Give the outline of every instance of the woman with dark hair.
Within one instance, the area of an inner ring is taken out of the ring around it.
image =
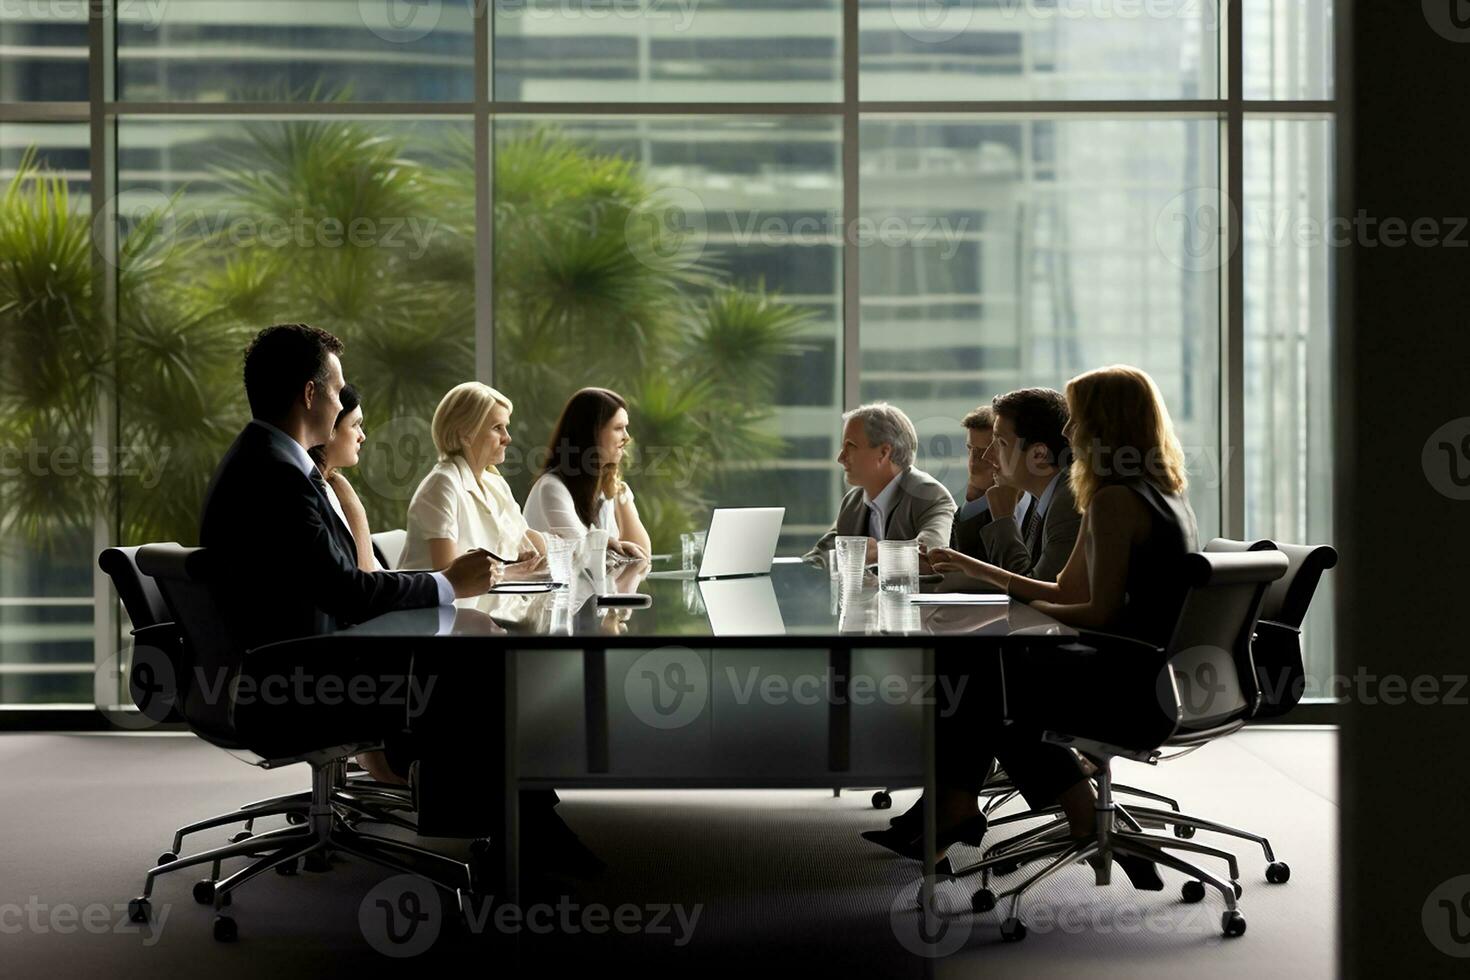
[[[360,395],[352,384],[345,384],[340,393],[342,408],[338,415],[329,442],[309,449],[309,454],[320,470],[324,479],[329,502],[356,542],[358,566],[364,571],[382,571],[374,554],[370,529],[362,502],[341,470],[358,465],[360,449],[366,439]]]
[[[543,470],[527,495],[524,516],[530,528],[578,541],[592,528],[608,531],[609,550],[633,558],[647,559],[652,544],[639,516],[632,492],[622,480],[621,464],[629,439],[627,402],[611,390],[589,387],[577,391],[567,402],[554,429]]]
[[[366,441],[360,395],[354,385],[344,384],[340,392],[341,410],[338,414],[328,443],[310,448],[308,453],[322,474],[329,503],[350,532],[356,545],[358,568],[369,572],[382,571],[373,550],[370,529],[363,504],[342,471],[358,464],[361,445]],[[406,780],[389,766],[385,753],[379,750],[360,752],[355,759],[374,778],[383,782],[406,784]]]

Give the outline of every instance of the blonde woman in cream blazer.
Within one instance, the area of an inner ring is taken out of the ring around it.
[[[542,534],[530,529],[505,479],[494,468],[503,461],[512,439],[508,427],[513,404],[503,394],[480,382],[468,382],[455,387],[441,401],[432,420],[432,435],[440,460],[419,485],[408,507],[407,536],[402,567],[439,569],[470,549],[483,548],[511,562],[534,559],[546,552]]]

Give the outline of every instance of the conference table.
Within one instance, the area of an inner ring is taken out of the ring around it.
[[[472,745],[475,775],[458,806],[492,808],[482,833],[500,847],[503,897],[516,902],[520,881],[518,838],[520,790],[558,788],[855,788],[926,787],[933,798],[936,713],[951,694],[982,698],[1004,711],[1004,661],[1038,646],[1075,642],[1072,631],[1023,604],[998,595],[957,597],[948,583],[921,586],[919,596],[879,591],[872,573],[849,595],[823,566],[779,558],[768,575],[705,581],[646,562],[610,568],[600,583],[584,570],[572,585],[548,586],[512,578],[487,595],[442,608],[396,611],[320,639],[409,658],[421,690],[435,685],[409,723],[431,739]],[[932,909],[934,818],[926,814],[923,908]],[[432,827],[446,817],[421,804],[420,826]],[[610,605],[617,597],[647,596],[645,606]],[[948,666],[936,672],[936,655]]]

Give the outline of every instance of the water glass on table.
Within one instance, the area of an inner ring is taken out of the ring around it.
[[[602,529],[593,529],[586,532],[578,550],[578,562],[581,569],[585,569],[591,578],[596,592],[605,592],[607,549],[609,538],[609,532]]]
[[[684,532],[680,536],[682,558],[681,567],[685,570],[695,570],[699,567],[704,550],[707,537],[707,531]]]
[[[880,592],[912,593],[919,591],[919,553],[917,540],[903,541],[883,541],[878,543],[878,575]]]
[[[545,535],[547,564],[549,577],[553,582],[569,585],[573,579],[573,556],[576,545],[573,541],[555,534],[549,533]]]
[[[866,551],[869,539],[865,536],[838,536],[835,540],[834,555],[843,593],[853,593],[861,591],[866,560]]]

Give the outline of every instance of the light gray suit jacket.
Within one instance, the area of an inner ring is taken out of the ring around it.
[[[1024,541],[1018,520],[1011,518],[993,520],[979,531],[989,562],[1014,573],[1038,580],[1055,581],[1072,553],[1080,528],[1081,516],[1076,507],[1068,473],[1064,471],[1056,486],[1046,512],[1034,523]]]
[[[923,471],[911,467],[897,478],[899,485],[891,508],[885,519],[885,540],[918,540],[920,544],[929,547],[948,547],[956,505],[948,490],[938,481]],[[816,558],[835,547],[836,536],[867,535],[868,509],[864,502],[862,489],[854,487],[845,494],[835,523],[807,554],[806,558]]]

